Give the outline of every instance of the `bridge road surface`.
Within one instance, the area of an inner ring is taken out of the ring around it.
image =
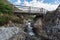
[[[14,14],[23,14],[34,15],[46,14],[47,10],[42,8],[35,7],[27,6],[15,5],[14,4],[14,8],[13,7]],[[14,9],[16,8],[16,6],[19,10]]]

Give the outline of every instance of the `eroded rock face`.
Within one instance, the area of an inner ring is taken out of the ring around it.
[[[23,30],[18,27],[5,27],[7,28],[3,27],[0,27],[0,40],[25,40],[26,39],[26,35],[27,35]]]
[[[19,28],[17,27],[10,27],[6,28],[4,27],[0,27],[0,40],[7,40],[15,35],[19,32]]]
[[[60,12],[58,11],[59,9],[54,10],[56,11],[49,12],[46,14],[44,15],[46,16],[41,17],[43,16],[38,16],[40,17],[36,16],[37,20],[35,21],[34,21],[33,25],[34,29],[33,29],[36,34],[43,37],[44,39],[49,40],[60,40],[60,35],[59,37],[60,33]]]
[[[39,18],[38,16],[38,18],[33,24],[33,29],[36,34],[36,35],[46,37],[47,38],[48,37],[44,29],[43,22],[43,18],[41,17]]]
[[[22,30],[21,29],[19,33],[15,35],[11,38],[8,40],[26,40],[26,38],[27,34]]]

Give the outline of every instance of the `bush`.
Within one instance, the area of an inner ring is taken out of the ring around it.
[[[11,7],[8,3],[4,3],[3,0],[0,0],[0,11],[1,13],[5,13],[12,14],[13,9],[12,11],[12,5]]]
[[[0,15],[0,26],[1,26],[8,23],[9,19],[8,21],[8,16]]]
[[[10,20],[15,23],[22,23],[22,19],[14,15],[10,15],[12,16],[9,16],[9,20]]]
[[[15,23],[22,23],[22,20],[17,17],[18,16],[13,15],[13,11],[12,7],[13,9],[12,4],[11,6],[8,2],[4,2],[7,0],[0,0],[0,25],[3,25],[8,23],[9,21],[10,20]]]
[[[23,22],[22,19],[21,19],[14,15],[4,14],[0,14],[0,26],[1,26],[8,23],[10,19],[13,23],[22,23]]]

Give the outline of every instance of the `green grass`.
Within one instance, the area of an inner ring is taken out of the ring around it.
[[[0,26],[1,26],[8,23],[10,19],[13,23],[22,23],[22,20],[13,14],[13,6],[9,4],[9,2],[5,0],[0,0]],[[16,9],[17,9],[17,8],[16,7]]]
[[[22,22],[21,18],[18,17],[14,15],[4,14],[0,14],[0,26],[1,26],[8,23],[10,19],[13,23],[20,23],[18,24],[22,23]]]

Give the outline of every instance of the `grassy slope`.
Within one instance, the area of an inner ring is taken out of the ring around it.
[[[10,5],[8,6],[12,6],[13,11],[14,9],[20,11],[23,11],[19,9],[12,4],[8,1],[7,0],[3,0],[4,3]]]
[[[20,19],[16,16],[13,13],[13,9],[12,8],[14,7],[7,0],[0,0],[0,7],[1,9],[0,9],[0,26],[1,26],[8,23],[10,19],[12,22],[14,22],[14,23],[22,23],[22,20]],[[16,10],[20,10],[16,8]],[[6,11],[6,10],[8,10]],[[8,12],[7,12],[8,11]]]

